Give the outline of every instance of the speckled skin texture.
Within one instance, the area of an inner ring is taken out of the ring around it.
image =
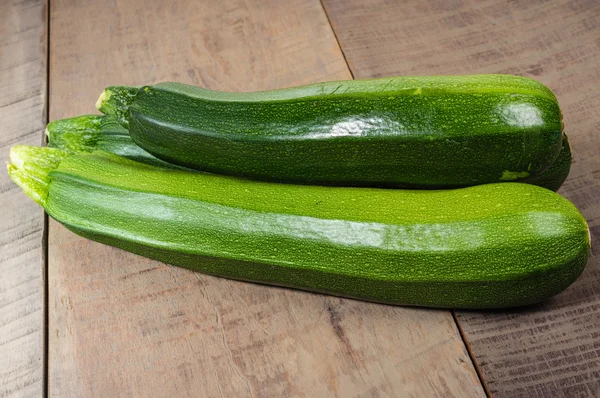
[[[155,157],[135,144],[129,135],[128,130],[123,127],[113,118],[107,116],[91,115],[84,115],[71,118],[56,120],[47,124],[46,131],[49,147],[62,149],[73,153],[90,152],[100,150],[116,154],[140,162],[167,168],[184,169],[182,167],[163,161]]]
[[[15,163],[11,177],[27,190],[26,177],[15,178],[18,170],[38,172],[37,180],[47,181],[47,193],[38,195],[48,214],[78,234],[171,264],[225,277],[291,287],[372,301],[405,305],[466,308],[495,308],[522,305],[540,301],[561,291],[574,281],[582,271],[587,259],[589,244],[587,225],[578,210],[564,198],[548,190],[527,184],[513,183],[491,184],[455,190],[422,191],[273,184],[200,173],[163,169],[138,163],[104,152],[67,156],[56,166],[55,160],[44,176],[39,174],[40,168],[22,166],[37,162],[40,155]]]
[[[112,116],[84,115],[77,117],[53,121],[47,125],[48,146],[74,152],[92,152],[96,150],[101,150],[113,153],[140,162],[168,168],[184,168],[158,159],[135,144],[131,138],[127,129],[118,124]],[[563,135],[562,147],[556,160],[544,171],[540,174],[516,180],[518,182],[524,182],[557,191],[568,176],[571,164],[571,152],[567,137]]]
[[[164,83],[139,89],[135,96],[131,96],[132,88],[120,87],[108,88],[99,104],[102,111],[127,120],[131,136],[138,145],[162,160],[201,170],[278,181],[330,184],[419,187],[460,187],[536,175],[545,170],[556,159],[561,147],[562,120],[556,97],[545,87],[532,79],[502,75],[401,77],[358,81],[331,82],[274,91],[253,93],[221,93],[175,83]]]
[[[519,182],[527,183],[540,186],[557,192],[568,176],[571,168],[572,158],[571,148],[568,140],[568,136],[563,133],[562,147],[557,158],[545,171],[540,174],[524,178],[519,179]]]

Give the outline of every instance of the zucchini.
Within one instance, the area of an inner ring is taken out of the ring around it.
[[[138,145],[160,159],[190,168],[223,174],[284,182],[368,186],[393,186],[423,188],[457,187],[512,180],[540,174],[557,158],[562,142],[562,117],[555,95],[542,84],[527,78],[504,75],[401,77],[331,82],[271,91],[248,93],[230,93],[213,91],[177,83],[164,83],[142,87],[108,87],[101,95],[96,105],[99,110],[114,117],[129,130],[131,136]]]
[[[556,160],[543,172],[537,175],[523,178],[518,180],[520,182],[527,183],[543,187],[553,191],[557,191],[568,177],[572,161],[572,155],[570,146],[567,135],[563,133],[562,147]]]
[[[97,115],[85,115],[76,117],[51,121],[47,126],[45,131],[48,141],[48,146],[76,153],[81,152],[90,152],[101,150],[113,153],[139,162],[167,168],[184,169],[182,167],[160,160],[138,146],[132,140],[127,129],[123,128],[114,118]]]
[[[102,150],[120,155],[143,163],[156,165],[169,168],[184,168],[160,160],[153,156],[136,145],[131,138],[128,131],[109,116],[85,115],[68,119],[54,121],[48,124],[46,131],[49,146],[73,152],[92,152],[96,150]],[[563,136],[562,147],[556,160],[541,174],[524,178],[518,178],[515,182],[524,182],[557,191],[568,176],[571,164],[571,152],[567,137]]]
[[[296,288],[383,303],[452,308],[496,308],[517,306],[541,301],[563,290],[580,275],[586,262],[590,245],[587,225],[580,213],[569,201],[551,191],[528,184],[512,183],[490,184],[454,190],[404,190],[316,186],[268,183],[210,174],[166,169],[143,164],[105,152],[74,154],[58,149],[16,146],[11,151],[8,169],[11,178],[31,197],[44,207],[48,214],[74,232],[88,238],[171,264],[223,277]]]

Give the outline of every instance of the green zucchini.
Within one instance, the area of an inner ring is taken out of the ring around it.
[[[57,148],[76,153],[81,152],[92,152],[98,150],[109,152],[140,162],[167,168],[184,169],[182,167],[163,161],[155,157],[135,144],[129,135],[128,131],[119,124],[114,118],[97,115],[85,115],[76,117],[51,121],[46,128],[46,135],[48,139],[48,147]]]
[[[527,78],[504,75],[476,75],[471,76],[398,77],[367,80],[330,82],[279,90],[249,93],[218,92],[176,83],[165,83],[142,87],[108,87],[101,95],[96,105],[99,110],[114,117],[129,130],[131,136],[138,145],[160,159],[187,167],[216,173],[287,182],[366,186],[394,186],[424,188],[457,187],[511,180],[541,174],[557,158],[562,142],[562,117],[555,95],[542,84]]]
[[[563,133],[562,147],[556,160],[544,171],[540,174],[519,179],[519,182],[527,183],[543,187],[553,191],[557,191],[568,177],[572,161],[572,155],[570,146],[567,135]]]
[[[139,162],[170,168],[184,168],[160,160],[145,151],[135,144],[129,135],[128,131],[109,116],[85,115],[68,119],[54,121],[48,124],[46,131],[48,138],[48,146],[74,152],[92,152],[96,150],[102,150],[120,155]],[[561,149],[557,158],[545,171],[538,175],[518,179],[514,182],[524,182],[557,191],[568,176],[571,164],[571,152],[567,137],[564,135]]]
[[[585,265],[590,245],[587,225],[580,213],[569,201],[551,191],[528,184],[514,183],[490,184],[454,190],[405,190],[317,186],[269,183],[203,173],[167,169],[143,164],[105,152],[73,154],[58,149],[17,146],[11,149],[9,175],[31,197],[44,207],[48,214],[71,230],[85,237],[171,264],[223,277],[296,288],[383,303],[452,308],[496,308],[517,306],[541,301],[565,289],[579,276]]]

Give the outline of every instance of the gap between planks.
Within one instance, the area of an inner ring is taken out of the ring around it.
[[[327,20],[330,28],[336,41],[338,47],[343,58],[347,68],[353,80],[355,79],[353,70],[350,66],[348,59],[342,46],[338,37],[337,33],[334,28],[331,20],[324,4],[323,5],[323,0],[319,0],[320,5]]]
[[[49,218],[45,210],[43,214],[42,251],[42,275],[43,293],[42,338],[42,389],[43,397],[49,397],[48,381],[49,379],[49,306],[49,288],[48,257]],[[51,0],[46,0],[45,4],[46,18],[46,29],[45,33],[46,37],[46,61],[45,76],[46,82],[45,105],[44,115],[46,125],[49,121],[50,107],[49,97],[50,99],[50,18]],[[47,145],[45,133],[41,136],[41,146]]]
[[[456,310],[452,309],[451,313],[462,341],[468,354],[477,375],[480,382],[485,393],[488,398],[493,397],[486,383],[480,368],[478,364],[474,354],[462,328],[460,321],[456,315]]]

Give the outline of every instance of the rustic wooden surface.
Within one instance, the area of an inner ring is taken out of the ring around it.
[[[449,0],[396,2],[380,0],[366,2],[359,0],[324,0],[324,5],[351,70],[356,78],[417,74],[512,73],[536,78],[546,84],[556,93],[564,113],[564,121],[574,153],[574,163],[570,176],[560,192],[575,203],[590,224],[592,239],[592,256],[582,277],[566,291],[545,304],[525,309],[492,313],[458,312],[457,316],[490,392],[499,397],[563,396],[568,397],[600,397],[600,40],[600,2],[572,0],[542,1]]]
[[[324,0],[325,12],[317,0],[248,0],[159,2],[59,0],[51,1],[50,72],[46,77],[46,10],[44,1],[0,1],[0,157],[6,161],[9,146],[19,143],[39,144],[46,117],[46,85],[50,84],[49,106],[51,119],[94,112],[93,103],[104,85],[177,80],[216,89],[239,91],[266,89],[326,80],[412,74],[511,73],[534,77],[553,89],[560,101],[575,157],[572,173],[561,192],[579,207],[592,228],[592,257],[582,277],[565,292],[543,305],[512,311],[455,313],[487,388],[495,396],[600,396],[600,141],[596,135],[600,128],[600,2],[594,0],[514,1],[437,0],[430,2]],[[55,222],[49,222],[49,391],[50,396],[483,396],[483,390],[450,312],[391,307],[225,280],[171,267],[76,237]],[[0,202],[6,213],[0,248],[0,396],[38,396],[44,393],[42,212],[0,173]]]
[[[28,397],[41,396],[43,389],[43,257],[42,243],[44,215],[39,206],[24,197],[20,189],[11,183],[6,171],[0,172],[0,205],[2,213],[0,217],[2,228],[0,232],[0,396],[21,396]],[[10,147],[18,143],[36,145],[42,143],[42,134],[46,118],[46,18],[45,1],[0,1],[0,162],[3,168],[7,161]]]
[[[54,396],[370,396],[481,396],[485,395],[450,312],[385,306],[215,278],[155,262],[77,237],[53,221],[49,226],[49,395]],[[319,0],[226,0],[215,2],[108,1],[52,0],[50,14],[50,119],[91,112],[100,89],[109,84],[139,84],[171,79],[217,89],[238,91],[274,88],[325,80],[351,78]]]

